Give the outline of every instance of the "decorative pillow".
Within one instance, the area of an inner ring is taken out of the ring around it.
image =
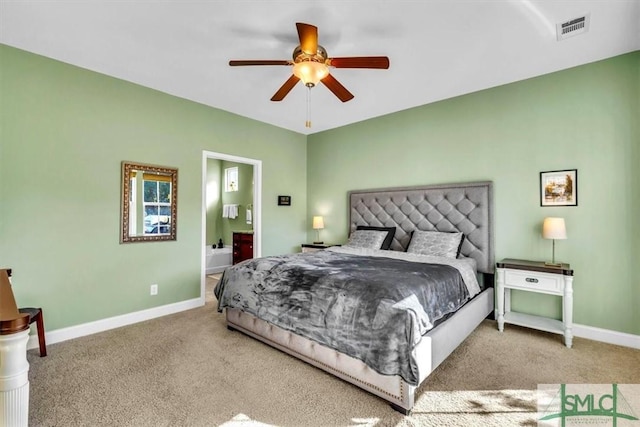
[[[414,230],[410,243],[407,249],[407,253],[412,253],[425,255],[438,256],[450,258],[457,258],[463,238],[463,232],[441,232]]]
[[[373,249],[380,249],[388,233],[389,232],[384,231],[370,230],[355,230],[351,235],[348,242],[345,246],[350,247]]]
[[[382,245],[380,249],[385,250],[389,250],[393,240],[396,231],[396,227],[383,227],[367,226],[363,226],[359,225],[356,230],[370,230],[383,231],[387,232],[386,236]]]

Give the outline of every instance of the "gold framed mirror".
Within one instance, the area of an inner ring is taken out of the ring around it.
[[[176,240],[177,232],[177,181],[178,169],[169,167],[152,165],[123,161],[121,171],[121,220],[120,243]]]

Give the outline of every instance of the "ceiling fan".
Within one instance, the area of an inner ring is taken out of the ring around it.
[[[318,44],[318,28],[312,25],[303,23],[296,23],[300,44],[293,50],[293,60],[229,60],[229,66],[244,66],[279,65],[292,66],[292,74],[273,96],[270,101],[282,101],[286,96],[300,80],[310,89],[321,82],[344,103],[355,97],[339,82],[329,72],[329,67],[341,68],[389,69],[389,60],[387,56],[341,57],[330,58],[324,47]]]

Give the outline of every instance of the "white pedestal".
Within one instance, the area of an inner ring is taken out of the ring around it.
[[[13,427],[28,427],[29,392],[28,370],[29,366],[26,356],[29,328],[27,330],[13,334],[5,335],[0,335],[0,426]]]

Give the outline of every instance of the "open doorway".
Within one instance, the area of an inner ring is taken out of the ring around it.
[[[261,186],[262,162],[258,160],[220,153],[207,151],[203,151],[202,164],[202,234],[201,257],[201,300],[203,305],[206,300],[206,277],[208,272],[216,274],[222,267],[217,269],[210,266],[212,245],[217,244],[221,238],[224,247],[232,248],[231,234],[236,227],[240,231],[253,234],[253,258],[261,257]],[[216,251],[215,255],[225,259],[232,255],[226,251]],[[223,203],[222,194],[226,194],[226,200],[230,203]]]

